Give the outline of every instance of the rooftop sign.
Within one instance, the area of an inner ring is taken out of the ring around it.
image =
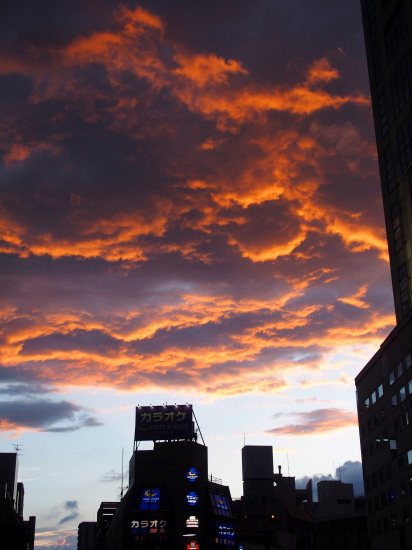
[[[135,441],[177,440],[186,439],[193,439],[194,433],[192,414],[192,405],[166,405],[164,406],[140,406],[136,408]]]

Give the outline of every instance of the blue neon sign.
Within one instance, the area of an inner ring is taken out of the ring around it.
[[[195,492],[189,492],[186,497],[186,502],[191,506],[195,506],[197,503],[199,499],[198,494]]]
[[[186,474],[187,479],[191,482],[195,482],[198,478],[199,474],[196,468],[190,468]]]

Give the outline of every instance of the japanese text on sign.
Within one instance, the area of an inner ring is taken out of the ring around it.
[[[135,441],[145,441],[191,439],[194,437],[194,430],[192,417],[193,413],[191,405],[173,405],[171,406],[165,405],[163,406],[140,406],[136,408]]]

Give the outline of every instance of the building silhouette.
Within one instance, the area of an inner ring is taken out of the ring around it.
[[[198,434],[194,427],[192,405],[138,407],[136,411],[135,448],[129,463],[129,488],[119,502],[103,502],[98,510],[93,550],[184,550],[223,549],[236,547],[235,524],[232,501],[229,488],[208,475],[208,450],[205,444],[197,442]],[[83,538],[80,543],[81,530],[92,529],[83,527],[79,524],[78,550],[89,550],[91,544]],[[139,450],[140,441],[153,441],[153,449]]]
[[[305,489],[296,489],[295,477],[283,476],[280,466],[275,474],[273,466],[273,450],[271,446],[244,446],[242,450],[243,496],[237,500],[232,500],[229,487],[208,473],[208,450],[205,444],[197,441],[200,429],[194,430],[192,405],[140,407],[136,409],[135,447],[129,463],[129,488],[119,502],[102,502],[97,513],[97,522],[80,522],[78,532],[78,550],[210,550],[214,549],[257,550],[369,550],[366,525],[365,500],[360,497],[354,497],[352,485],[335,480],[326,480],[318,483],[318,502],[313,501],[311,480]],[[140,442],[154,439],[152,449],[139,450]]]
[[[366,525],[365,503],[363,498],[354,497],[353,485],[336,480],[326,480],[318,482],[318,502],[313,502],[312,483],[311,479],[305,489],[296,489],[295,477],[283,476],[280,465],[276,474],[273,468],[273,451],[271,446],[244,446],[242,452],[243,497],[233,503],[238,517],[237,533],[240,549],[249,550],[369,550],[369,544]]]
[[[412,2],[408,0],[361,0],[362,13],[378,154],[380,175],[388,244],[394,301],[397,325],[374,356],[356,378],[359,425],[369,532],[373,550],[412,548],[412,324],[411,301],[412,247]]]
[[[9,550],[33,550],[34,546],[35,529],[36,517],[30,516],[28,521],[23,520],[24,496],[24,488],[23,483],[17,481],[18,477],[18,457],[17,453],[0,453],[0,547]]]
[[[94,550],[96,539],[96,528],[97,522],[81,522],[78,527],[77,550]]]

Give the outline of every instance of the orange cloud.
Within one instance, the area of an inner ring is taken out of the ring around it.
[[[11,143],[8,149],[3,158],[4,163],[7,167],[15,163],[22,162],[30,158],[34,154],[38,152],[48,152],[53,155],[57,155],[60,150],[58,144],[52,143],[26,143],[14,142],[16,143]]]
[[[331,66],[330,61],[326,58],[322,58],[313,62],[311,66],[308,71],[307,84],[313,84],[321,82],[328,82],[335,79],[339,78],[339,73],[336,69]]]
[[[213,54],[206,55],[182,53],[176,53],[174,60],[181,66],[173,72],[177,75],[182,76],[190,81],[194,82],[197,87],[202,88],[207,84],[228,84],[228,74],[248,74],[248,71],[244,69],[240,63],[234,60],[225,60]]]
[[[286,436],[304,436],[324,434],[337,431],[351,427],[357,426],[357,416],[355,412],[333,408],[328,409],[320,409],[308,412],[294,413],[291,416],[297,421],[295,423],[265,431],[271,434]],[[277,418],[281,415],[273,415]]]
[[[362,298],[364,298],[368,289],[368,285],[362,285],[358,292],[351,296],[339,298],[339,301],[352,305],[356,307],[363,308],[367,308],[369,307]]]
[[[214,53],[191,52],[168,38],[166,23],[148,10],[121,8],[110,29],[75,38],[65,46],[40,50],[34,46],[25,61],[9,58],[2,71],[16,71],[33,77],[34,89],[28,100],[40,116],[56,103],[60,106],[49,122],[49,135],[36,140],[16,133],[8,144],[6,131],[1,134],[6,172],[12,176],[40,151],[62,161],[54,171],[36,174],[40,180],[25,217],[21,210],[25,202],[12,191],[0,209],[1,252],[29,260],[60,259],[62,265],[101,264],[96,290],[91,284],[81,292],[71,279],[66,302],[59,288],[56,296],[23,315],[18,307],[8,311],[3,319],[6,337],[0,344],[5,367],[36,373],[42,381],[59,385],[98,385],[128,389],[157,387],[172,388],[188,387],[225,396],[250,392],[282,391],[290,386],[286,373],[325,369],[331,351],[353,350],[354,337],[363,345],[377,345],[394,320],[391,315],[372,310],[369,286],[355,279],[343,285],[344,269],[335,262],[334,254],[360,259],[367,250],[371,257],[388,258],[384,231],[366,214],[328,195],[334,176],[342,170],[353,177],[366,178],[359,161],[373,158],[376,153],[354,124],[317,122],[314,115],[321,110],[337,110],[348,103],[358,108],[368,105],[367,97],[357,94],[338,95],[328,92],[327,84],[340,75],[325,57],[311,63],[307,73],[287,84],[260,84],[239,60],[222,58]],[[89,167],[80,163],[75,175],[70,164],[82,150],[65,150],[65,141],[76,142],[69,128],[75,119],[103,135],[120,136],[129,148],[122,161],[134,175],[124,188],[116,169],[111,176],[113,193],[107,197],[103,170],[94,172],[102,149],[94,149]],[[21,305],[37,294],[35,278],[26,286],[13,283]],[[104,312],[115,289],[127,289],[122,304]],[[350,327],[338,308],[349,303],[356,311]],[[46,224],[37,213],[58,210]],[[139,274],[146,268],[150,283],[140,285]],[[59,196],[60,173],[69,191]],[[253,295],[264,278],[261,295]],[[226,279],[221,273],[233,267]],[[98,68],[96,81],[90,76]]]

